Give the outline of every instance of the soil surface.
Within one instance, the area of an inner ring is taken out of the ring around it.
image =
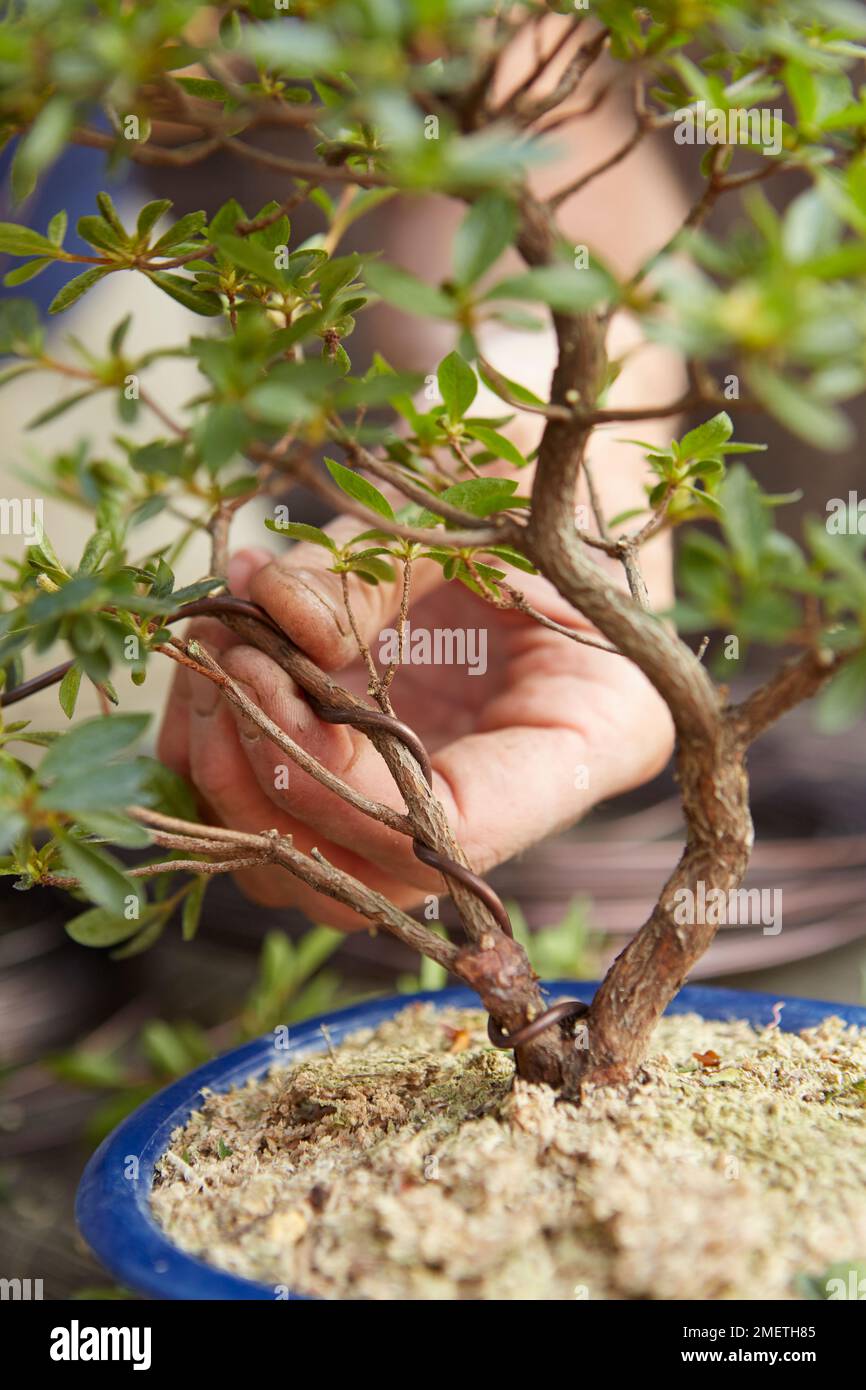
[[[773,1299],[802,1297],[806,1276],[819,1276],[832,1264],[866,1256],[866,1032],[833,1018],[798,1034],[687,1015],[662,1020],[652,1055],[632,1087],[588,1092],[580,1106],[559,1102],[547,1088],[514,1080],[511,1055],[489,1047],[483,1013],[412,1005],[374,1031],[360,1031],[340,1046],[224,1094],[209,1093],[157,1165],[152,1198],[153,1215],[175,1243],[216,1266],[273,1287],[275,1299],[294,1291],[334,1298],[405,1299]]]

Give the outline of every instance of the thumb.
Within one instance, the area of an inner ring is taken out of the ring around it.
[[[265,609],[286,635],[325,670],[339,670],[357,658],[358,650],[344,601],[342,575],[329,571],[334,559],[328,550],[311,542],[298,542],[255,572],[248,581],[249,597]],[[370,585],[352,573],[347,576],[349,601],[355,622],[363,640],[371,644],[399,612],[402,593],[402,574],[393,581]],[[415,598],[431,591],[442,579],[442,569],[432,561],[417,561],[412,568],[412,593]],[[341,546],[365,529],[363,523],[352,517],[342,516],[323,529]]]

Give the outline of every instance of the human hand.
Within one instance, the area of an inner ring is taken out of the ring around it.
[[[473,868],[481,872],[580,818],[595,803],[639,784],[659,771],[669,757],[672,734],[667,709],[640,672],[626,659],[575,642],[517,611],[500,611],[456,582],[444,584],[439,566],[424,560],[413,566],[411,631],[454,632],[466,642],[467,665],[407,664],[400,667],[391,690],[396,714],[417,731],[432,753],[435,791]],[[443,889],[441,878],[416,860],[408,838],[355,810],[294,765],[268,738],[222,699],[215,684],[182,667],[177,670],[159,741],[159,757],[191,780],[210,820],[235,830],[257,832],[274,827],[305,852],[315,845],[329,861],[407,909]],[[329,557],[320,547],[304,543],[277,557],[257,550],[237,553],[228,574],[232,591],[259,603],[298,646],[360,694],[368,680],[343,605],[340,577],[328,572]],[[196,620],[191,629],[252,701],[327,768],[367,796],[402,810],[401,798],[382,759],[362,732],[328,724],[315,717],[300,688],[265,654],[241,643],[215,620]],[[261,866],[238,873],[238,883],[252,899],[270,906],[296,906],[312,918],[349,930],[368,925],[361,917],[274,866]],[[400,585],[369,586],[350,577],[350,603],[362,637],[377,656],[383,631],[396,628]],[[543,578],[513,571],[508,578],[540,613],[566,626],[596,635]],[[355,519],[342,518],[327,529],[344,540],[359,529]]]

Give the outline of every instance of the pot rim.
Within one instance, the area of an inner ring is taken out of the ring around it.
[[[314,1301],[311,1297],[277,1285],[266,1286],[219,1269],[174,1246],[150,1214],[149,1201],[155,1163],[165,1151],[170,1136],[199,1105],[202,1087],[221,1092],[263,1075],[276,1064],[288,1065],[324,1049],[323,1024],[333,1045],[361,1028],[374,1028],[410,1004],[432,1002],[442,1007],[478,1007],[478,995],[464,986],[373,999],[290,1026],[287,1046],[272,1033],[240,1046],[200,1066],[144,1102],[103,1141],[87,1163],[78,1190],[74,1213],[80,1232],[100,1262],[125,1287],[152,1298],[179,1300],[223,1300]],[[710,1020],[744,1020],[760,1026],[772,1022],[774,1004],[784,1002],[781,1027],[788,1032],[814,1026],[830,1014],[866,1028],[866,1007],[780,995],[689,985],[680,991],[665,1011],[669,1014],[695,1012]],[[544,981],[542,987],[554,997],[566,995],[589,1003],[599,983],[586,981]],[[124,1176],[135,1159],[135,1178]]]

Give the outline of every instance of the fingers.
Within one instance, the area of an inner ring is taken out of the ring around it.
[[[291,835],[295,846],[305,854],[316,845],[334,867],[352,875],[400,906],[413,907],[422,897],[420,890],[391,878],[364,859],[318,835],[300,821],[276,808],[259,787],[226,704],[220,699],[207,711],[201,699],[196,718],[192,721],[189,748],[190,776],[206,805],[208,819],[228,828],[255,834],[274,827],[282,835]],[[295,906],[312,919],[349,931],[366,928],[369,924],[356,913],[306,885],[279,866],[263,865],[237,874],[238,884],[250,897],[267,906]]]
[[[189,722],[192,710],[192,693],[194,689],[200,691],[203,699],[210,700],[204,688],[211,684],[179,664],[174,671],[167,704],[157,742],[157,757],[182,776],[189,777]],[[273,558],[268,550],[251,548],[237,552],[229,562],[228,581],[232,593],[240,597],[249,597],[249,582],[253,575]],[[186,636],[199,641],[215,659],[220,660],[223,653],[240,640],[216,619],[196,619],[186,628]]]
[[[283,631],[320,666],[327,670],[338,670],[357,659],[358,649],[344,605],[341,576],[328,571],[333,559],[323,547],[303,541],[252,574],[249,580],[249,596],[266,610]],[[359,631],[366,642],[375,643],[382,629],[398,614],[402,586],[399,574],[397,582],[369,585],[355,576],[348,576],[350,603]],[[413,594],[420,597],[442,581],[442,570],[431,561],[419,561],[413,566],[412,585]],[[341,545],[365,529],[361,521],[344,516],[324,529]]]
[[[364,857],[386,872],[421,887],[435,888],[438,876],[423,867],[412,852],[410,838],[386,826],[343,801],[288,759],[288,755],[243,713],[231,707],[243,750],[260,790],[270,803],[318,833]],[[403,811],[402,799],[383,759],[365,735],[347,725],[329,725],[315,716],[299,688],[269,657],[254,648],[238,645],[225,655],[223,666],[253,703],[323,766],[369,798]]]
[[[158,737],[156,752],[158,758],[180,775],[188,778],[190,774],[189,746],[191,718],[194,712],[193,693],[206,703],[210,700],[209,690],[213,684],[182,665],[176,665],[174,672],[166,708]],[[186,636],[200,642],[217,661],[221,660],[224,653],[239,640],[216,619],[195,619],[187,629]]]

